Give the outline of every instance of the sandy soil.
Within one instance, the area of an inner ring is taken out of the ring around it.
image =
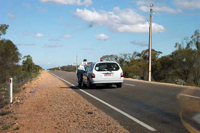
[[[39,132],[42,133],[48,133],[53,132],[62,133],[66,132],[71,133],[77,133],[82,132],[82,133],[105,132],[110,132],[119,133],[128,132],[112,118],[91,104],[75,92],[64,83],[51,75],[47,71],[42,71],[39,77],[33,81],[25,84],[22,88],[21,92],[15,95],[14,103],[10,106],[7,106],[3,109],[12,112],[4,116],[0,116],[1,121],[0,125],[5,127],[7,125],[11,126],[6,130],[0,129],[0,132],[4,132],[35,133]]]

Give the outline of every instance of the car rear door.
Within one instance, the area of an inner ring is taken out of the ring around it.
[[[83,81],[86,85],[87,81],[88,75],[91,70],[91,67],[89,66],[87,66],[85,72],[83,74]]]

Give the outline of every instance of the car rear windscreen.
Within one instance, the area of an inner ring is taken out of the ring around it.
[[[118,71],[120,69],[118,65],[119,64],[113,63],[98,63],[97,65],[96,63],[95,70],[98,71]]]

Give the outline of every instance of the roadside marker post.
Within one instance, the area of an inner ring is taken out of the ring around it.
[[[14,79],[10,78],[10,104],[13,102],[13,98],[12,100],[13,94],[13,80]]]

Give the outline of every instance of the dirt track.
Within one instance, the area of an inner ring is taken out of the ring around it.
[[[86,132],[90,133],[97,132],[112,132],[117,133],[128,132],[113,119],[100,110],[95,107],[75,92],[64,83],[51,75],[47,71],[42,71],[41,75],[35,80],[23,86],[24,89],[18,94],[15,95],[15,101],[11,107],[8,106],[4,108],[13,112],[0,118],[3,122],[3,125],[8,124],[12,126],[6,130],[0,130],[0,132],[26,132],[31,133],[40,132],[44,132],[48,133],[53,132],[53,133],[57,132],[61,133],[66,132],[73,133]],[[18,127],[20,128],[14,131]]]

